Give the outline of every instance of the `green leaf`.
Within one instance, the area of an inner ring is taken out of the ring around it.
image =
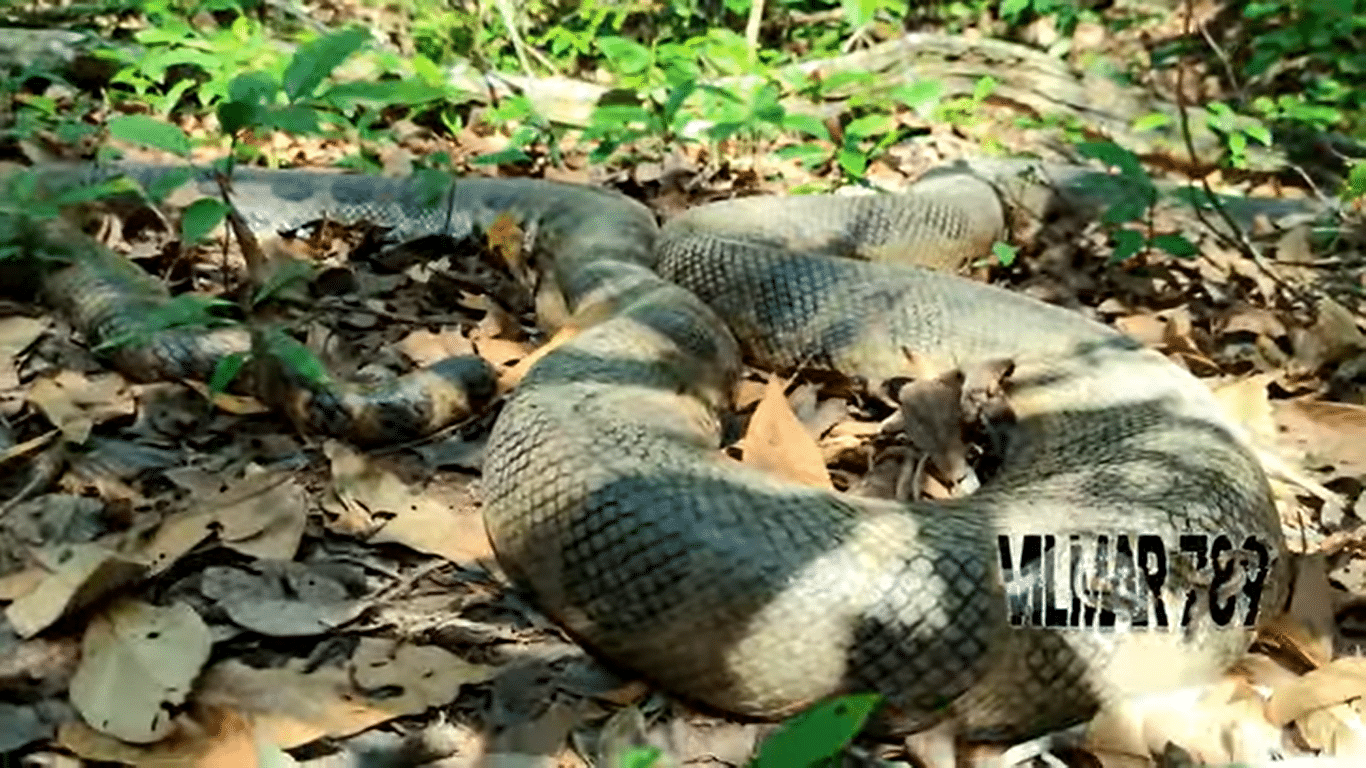
[[[782,126],[785,130],[795,131],[827,141],[832,140],[829,132],[823,121],[813,115],[794,113],[789,113],[783,117]]]
[[[121,115],[108,120],[108,129],[111,136],[177,154],[183,157],[188,156],[191,147],[189,137],[177,126],[157,120],[145,115]]]
[[[1366,196],[1366,159],[1352,164],[1345,182],[1343,195],[1349,202]]]
[[[998,82],[992,77],[987,75],[978,79],[974,86],[972,99],[977,102],[984,100],[993,92]]]
[[[1013,246],[1004,242],[998,241],[992,244],[991,249],[992,253],[996,256],[999,263],[1003,266],[1011,266],[1017,258],[1017,249]]]
[[[831,149],[814,143],[805,143],[782,147],[774,152],[775,156],[781,159],[795,159],[808,169],[825,162],[831,155]]]
[[[217,109],[217,114],[224,134],[232,135],[245,128],[266,124],[268,116],[266,109],[259,103],[248,101],[233,101],[220,102]]]
[[[471,158],[469,162],[479,165],[492,165],[515,164],[530,161],[531,157],[517,147],[508,147],[498,151],[484,154]]]
[[[315,110],[305,105],[291,105],[273,109],[263,116],[263,124],[267,125],[292,134],[312,134],[320,132],[319,113]]]
[[[172,169],[156,178],[148,187],[146,191],[149,198],[154,202],[160,203],[165,197],[191,180],[195,173],[193,169],[188,167]]]
[[[311,266],[306,262],[295,260],[289,260],[281,263],[274,269],[270,273],[265,281],[258,289],[252,297],[252,304],[257,305],[278,295],[287,288],[307,283],[313,274]]]
[[[1263,124],[1259,122],[1252,122],[1244,127],[1244,131],[1247,135],[1260,143],[1264,146],[1270,146],[1272,142],[1272,136],[1270,130]]]
[[[1029,7],[1031,0],[1005,0],[1001,3],[999,12],[1001,17],[1013,24],[1018,20],[1023,12]]]
[[[312,95],[320,83],[339,65],[364,45],[369,38],[369,32],[359,27],[352,27],[328,35],[301,46],[296,52],[285,72],[282,84],[288,99],[292,102]]]
[[[857,118],[849,123],[845,130],[845,135],[857,138],[866,138],[887,133],[893,129],[894,125],[890,116],[883,114],[874,114]]]
[[[645,71],[651,64],[653,58],[649,49],[637,42],[623,37],[613,36],[602,36],[596,41],[600,49],[619,74],[638,74]]]
[[[834,757],[857,735],[883,698],[877,694],[858,694],[833,699],[816,705],[786,722],[764,742],[750,768],[796,768],[813,765]]]
[[[1147,174],[1143,169],[1139,158],[1132,152],[1110,141],[1093,141],[1079,143],[1076,148],[1082,155],[1098,160],[1106,166],[1117,167],[1124,175],[1129,176],[1147,178]]]
[[[1145,245],[1145,239],[1139,231],[1131,229],[1120,229],[1115,232],[1113,236],[1115,243],[1115,247],[1108,262],[1114,264],[1125,260],[1136,254]]]
[[[1169,115],[1159,112],[1154,112],[1142,116],[1136,119],[1132,125],[1133,130],[1138,131],[1145,131],[1154,130],[1171,124],[1172,119]]]
[[[688,78],[672,88],[662,108],[662,114],[665,125],[672,125],[677,114],[684,103],[697,90],[697,80]]]
[[[1180,233],[1171,233],[1154,236],[1149,242],[1152,246],[1162,250],[1173,256],[1180,258],[1192,258],[1199,255],[1199,250],[1190,240]]]
[[[223,220],[229,210],[228,206],[219,199],[205,197],[194,201],[187,206],[182,213],[181,224],[182,240],[187,243],[197,242],[211,231]]]
[[[230,82],[228,91],[229,97],[232,101],[244,102],[252,104],[268,104],[273,102],[279,90],[280,86],[275,77],[265,72],[256,71],[240,74]]]
[[[856,178],[863,177],[867,169],[867,158],[862,152],[847,148],[841,148],[837,154],[836,159],[840,167],[849,175]]]
[[[209,382],[210,392],[219,393],[225,392],[241,371],[248,357],[246,352],[233,352],[220,359],[216,365]]]
[[[331,377],[321,360],[308,348],[278,328],[268,328],[264,334],[264,345],[267,353],[284,364],[288,371],[314,388],[325,388],[331,385]]]
[[[908,107],[923,117],[928,117],[933,109],[941,100],[943,96],[943,85],[941,81],[935,80],[918,80],[911,83],[899,85],[890,90],[890,94],[894,99]]]
[[[626,752],[621,759],[620,768],[651,768],[655,765],[662,753],[659,748],[652,746],[635,747]]]

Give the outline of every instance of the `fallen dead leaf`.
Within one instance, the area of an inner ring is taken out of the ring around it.
[[[142,577],[146,571],[145,565],[93,544],[79,544],[59,547],[42,553],[49,572],[35,587],[12,603],[6,610],[6,616],[16,633],[25,638],[32,637],[68,613],[78,610]]]
[[[779,477],[813,487],[833,488],[819,447],[791,408],[785,394],[786,382],[778,376],[770,376],[764,395],[756,407],[742,442],[744,463],[768,472]]]
[[[409,644],[381,638],[366,637],[362,639],[351,659],[356,684],[363,690],[387,689],[398,693],[386,697],[384,707],[398,714],[413,714],[454,701],[462,685],[484,682],[498,672],[499,667],[471,663],[438,646]]]
[[[120,601],[90,620],[82,644],[82,658],[70,685],[70,699],[87,723],[99,730],[131,743],[149,743],[168,735],[173,726],[167,710],[182,703],[189,693],[190,685],[208,659],[212,640],[208,627],[191,607],[178,603],[162,608],[130,599]]]
[[[60,430],[68,441],[77,444],[84,444],[95,425],[116,417],[131,415],[135,409],[135,401],[125,380],[116,374],[108,373],[88,377],[73,371],[62,371],[56,375],[38,380],[28,391],[28,400],[56,427]]]
[[[377,542],[399,543],[418,551],[436,555],[464,564],[489,556],[492,552],[474,497],[466,489],[434,488],[430,490],[418,490],[410,487],[394,474],[373,464],[363,455],[341,442],[329,441],[324,449],[332,462],[333,496],[323,505],[336,513],[337,523],[330,527]]]
[[[20,354],[37,340],[48,324],[45,320],[20,316],[8,316],[0,318],[0,390],[10,389],[19,386],[18,370],[17,366]]]
[[[1354,699],[1366,694],[1366,658],[1348,658],[1337,659],[1294,680],[1274,690],[1266,705],[1267,718],[1275,725],[1282,726],[1300,719],[1310,712]]]
[[[366,605],[361,601],[352,599],[345,586],[303,563],[275,560],[257,560],[251,566],[253,571],[224,566],[211,566],[203,571],[201,591],[223,609],[234,623],[265,635],[280,637],[301,637],[321,634],[354,618]]]
[[[468,338],[458,329],[451,328],[433,332],[423,329],[411,332],[397,343],[397,348],[417,366],[426,366],[450,357],[475,354],[474,347]]]
[[[1366,407],[1351,404],[1302,399],[1277,401],[1275,405],[1275,417],[1283,441],[1304,452],[1307,458],[1306,466],[1333,466],[1339,476],[1366,476]]]

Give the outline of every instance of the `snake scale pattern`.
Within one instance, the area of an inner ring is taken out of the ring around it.
[[[840,691],[875,690],[887,697],[880,726],[894,732],[915,732],[950,717],[970,737],[1017,738],[1076,722],[1113,697],[1208,681],[1244,652],[1257,619],[1268,617],[1285,593],[1289,560],[1263,470],[1204,385],[1154,351],[1068,310],[916,265],[949,265],[987,253],[1021,199],[1034,208],[1058,190],[1020,181],[1018,167],[997,164],[933,174],[904,194],[856,197],[752,198],[701,206],[658,228],[649,209],[623,196],[595,188],[530,180],[461,179],[436,202],[405,180],[242,169],[233,182],[233,202],[254,231],[271,234],[323,217],[385,224],[396,240],[441,233],[463,236],[509,211],[519,219],[536,259],[572,310],[592,306],[601,320],[540,360],[525,377],[496,421],[484,468],[485,521],[500,561],[550,615],[600,655],[689,699],[740,715],[780,717]],[[970,497],[898,504],[791,485],[736,463],[720,452],[720,418],[743,358],[779,370],[807,364],[879,380],[904,373],[906,349],[943,371],[1007,357],[1016,363],[1006,390],[1012,410],[1000,471]],[[162,294],[108,254],[50,274],[45,287],[52,300],[93,340],[110,336]],[[206,375],[216,359],[246,343],[231,330],[195,337],[171,334],[119,353],[144,378]],[[479,405],[483,367],[457,366],[455,406],[435,407],[416,391],[378,396],[386,414],[351,433],[372,437],[426,425]],[[365,395],[330,395],[301,410],[304,422],[348,432],[334,410],[348,397],[361,415],[377,408]],[[145,182],[166,171],[136,166],[125,169]],[[1110,627],[1095,615],[1129,616]]]

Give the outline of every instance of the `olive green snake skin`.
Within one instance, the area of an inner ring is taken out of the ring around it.
[[[601,320],[540,360],[519,385],[494,425],[483,474],[486,525],[501,564],[553,618],[605,658],[691,700],[745,716],[778,717],[840,691],[874,690],[885,694],[884,727],[908,733],[952,717],[964,734],[990,738],[1020,737],[1080,720],[1114,697],[1208,681],[1246,650],[1253,616],[1269,618],[1286,589],[1288,557],[1263,470],[1204,385],[1154,352],[1073,312],[939,272],[840,256],[947,265],[983,255],[1003,233],[1011,206],[1041,207],[1060,187],[1021,182],[1017,166],[986,164],[933,176],[903,195],[748,199],[700,207],[658,229],[648,209],[613,192],[540,181],[464,179],[435,204],[399,180],[244,170],[235,182],[234,203],[259,233],[285,229],[319,217],[364,218],[395,228],[395,240],[433,233],[463,234],[511,211],[571,310],[595,306]],[[794,486],[735,463],[721,452],[719,422],[742,357],[779,370],[807,364],[880,380],[905,373],[905,349],[945,371],[1007,356],[1016,363],[1006,389],[1013,412],[1000,471],[972,495],[951,501],[895,503]],[[1068,575],[1067,552],[1122,539],[1134,545],[1139,571]],[[1062,615],[1064,626],[1013,626],[1011,601],[1045,582],[1059,593],[1039,616]],[[1091,626],[1093,615],[1134,605],[1134,585],[1163,596],[1148,626]],[[1030,580],[1019,573],[1030,535],[1052,538]],[[69,275],[49,281],[48,291],[80,306],[83,283]],[[1182,553],[1199,535],[1228,543]]]

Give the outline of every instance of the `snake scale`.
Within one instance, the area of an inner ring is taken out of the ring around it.
[[[1018,165],[988,164],[931,175],[904,194],[855,197],[749,198],[699,207],[658,228],[647,208],[612,191],[533,180],[461,179],[436,203],[402,180],[243,169],[234,180],[233,202],[254,231],[270,234],[322,217],[382,223],[397,241],[434,233],[464,235],[509,211],[519,220],[534,257],[572,310],[592,306],[599,321],[545,356],[526,375],[494,424],[483,473],[484,520],[501,564],[558,622],[602,656],[696,702],[741,715],[778,718],[840,691],[873,690],[885,694],[882,727],[908,733],[951,718],[963,734],[985,738],[1019,738],[1083,719],[1112,698],[1210,680],[1246,650],[1253,624],[1272,613],[1286,590],[1288,557],[1263,470],[1204,385],[1157,353],[1074,312],[917,265],[982,256],[1002,234],[1013,205],[1041,206],[1043,184],[1019,182]],[[1011,410],[1000,470],[973,495],[948,501],[899,503],[794,486],[739,464],[720,452],[720,416],[744,358],[778,370],[806,364],[879,380],[903,373],[906,349],[942,370],[1008,357],[1016,364],[1006,387]],[[46,291],[91,338],[110,335],[135,304],[143,313],[158,289],[105,256],[49,273]],[[203,343],[185,335],[126,351],[121,367],[140,367],[142,377],[196,375],[243,340],[224,330]],[[477,365],[452,376],[461,387],[479,387]],[[409,421],[425,424],[439,410],[422,405]],[[132,167],[145,182],[164,171]],[[396,412],[408,400],[381,397]],[[477,392],[455,410],[477,406]]]

